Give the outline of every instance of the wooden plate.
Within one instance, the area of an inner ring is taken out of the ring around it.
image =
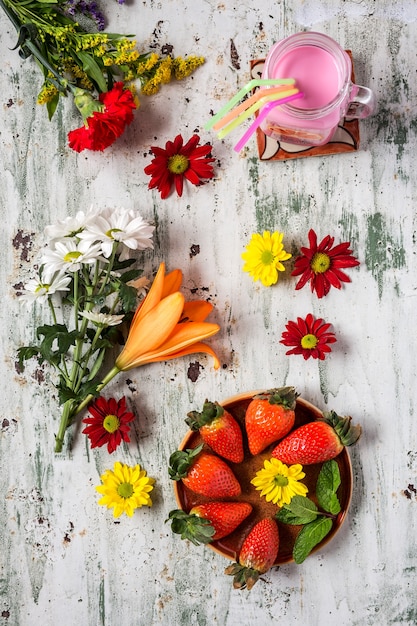
[[[249,453],[245,432],[244,423],[246,409],[253,396],[263,391],[259,390],[239,394],[219,403],[238,420],[242,428],[245,452],[245,459],[241,464],[228,463],[239,481],[242,489],[242,494],[233,500],[242,500],[250,503],[253,507],[252,513],[235,531],[223,539],[207,544],[214,551],[231,560],[237,560],[242,543],[253,526],[264,517],[272,517],[278,512],[278,507],[262,498],[250,482],[258,470],[262,468],[265,459],[269,459],[274,443],[259,455],[253,456]],[[341,511],[338,515],[329,534],[312,551],[318,550],[331,540],[344,522],[350,504],[352,492],[352,468],[348,452],[345,447],[335,460],[338,464],[341,478],[341,484],[337,493],[341,506]],[[292,552],[295,539],[301,527],[278,523],[280,536],[280,547],[275,565],[285,564],[293,561]],[[188,512],[194,506],[208,501],[207,498],[194,493],[185,486],[182,481],[173,481],[174,491],[178,507]],[[297,398],[295,423],[294,428],[317,419],[323,412],[304,399]],[[303,481],[309,488],[308,497],[315,501],[315,486],[322,463],[302,467],[306,475]],[[179,449],[194,448],[202,442],[199,432],[189,430],[180,444]]]

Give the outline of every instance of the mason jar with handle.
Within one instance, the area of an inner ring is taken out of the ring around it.
[[[319,146],[328,142],[342,119],[362,119],[372,114],[375,108],[375,96],[369,88],[353,84],[351,79],[352,69],[351,59],[346,51],[342,49],[336,41],[324,34],[316,32],[299,32],[275,44],[269,52],[265,61],[262,78],[295,78],[297,88],[303,93],[302,97],[290,103],[279,105],[271,109],[261,125],[263,132],[277,141],[306,146]]]

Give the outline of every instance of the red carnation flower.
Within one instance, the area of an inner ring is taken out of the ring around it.
[[[101,110],[93,110],[97,108],[97,101],[92,101],[90,109],[91,113],[85,119],[84,126],[74,130],[68,132],[69,146],[76,151],[80,152],[85,149],[96,151],[102,151],[113,143],[116,139],[122,135],[127,125],[131,123],[133,119],[133,110],[137,108],[131,91],[124,88],[123,82],[116,82],[112,90],[104,93],[100,93],[99,98],[101,105]],[[88,111],[88,105],[83,108]]]
[[[164,149],[152,145],[151,150],[155,157],[143,171],[152,177],[149,185],[149,189],[157,188],[163,200],[168,196],[174,183],[177,195],[182,196],[184,178],[194,185],[200,185],[203,179],[209,179],[213,177],[213,168],[211,164],[215,159],[206,157],[212,150],[210,143],[199,147],[200,136],[194,135],[184,146],[182,137],[179,133],[173,141],[167,141]]]
[[[310,281],[311,291],[316,291],[318,298],[321,298],[329,292],[331,286],[340,289],[342,282],[350,282],[350,278],[340,268],[345,268],[354,267],[360,264],[358,260],[353,256],[350,247],[350,242],[345,242],[333,247],[334,239],[328,235],[317,246],[317,236],[314,230],[310,230],[308,234],[310,248],[302,247],[301,249],[302,255],[296,258],[293,270],[291,276],[301,276],[295,288],[297,290],[302,288],[306,283]]]
[[[100,396],[89,408],[92,417],[88,417],[82,420],[87,426],[82,432],[89,437],[91,444],[91,448],[100,447],[107,444],[108,452],[113,453],[122,441],[129,442],[129,438],[130,424],[135,418],[134,414],[127,411],[125,396],[117,402],[113,397],[108,400]]]
[[[337,341],[334,333],[328,331],[332,324],[326,323],[320,318],[315,319],[311,313],[304,319],[300,317],[297,318],[297,323],[293,321],[289,321],[286,325],[287,330],[283,332],[280,343],[286,346],[295,346],[285,354],[289,355],[294,354],[302,354],[305,360],[311,357],[315,359],[325,360],[326,353],[332,352],[329,344]]]

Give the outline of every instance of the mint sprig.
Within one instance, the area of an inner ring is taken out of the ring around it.
[[[333,526],[334,519],[341,510],[341,506],[337,495],[337,491],[341,483],[339,467],[334,459],[323,464],[316,483],[316,494],[319,507],[309,498],[297,495],[292,498],[291,502],[283,507],[276,515],[276,519],[282,523],[303,526],[296,538],[293,549],[293,560],[298,564],[302,563],[316,545],[320,543],[329,533]]]

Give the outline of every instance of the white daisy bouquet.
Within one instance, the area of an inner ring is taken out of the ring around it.
[[[56,435],[56,452],[61,452],[67,427],[92,398],[97,396],[108,380],[98,378],[107,351],[124,341],[122,329],[123,325],[128,327],[138,304],[145,295],[149,281],[142,274],[142,270],[132,267],[137,259],[129,257],[132,251],[142,251],[153,247],[152,238],[154,227],[133,210],[105,208],[97,211],[80,212],[74,217],[70,217],[45,229],[49,241],[42,253],[35,278],[28,281],[21,295],[22,300],[29,304],[36,302],[48,304],[50,311],[50,323],[39,326],[36,333],[37,344],[19,348],[19,360],[22,370],[26,360],[36,356],[40,364],[46,362],[57,371],[58,379],[56,384],[63,409],[59,429]]]

